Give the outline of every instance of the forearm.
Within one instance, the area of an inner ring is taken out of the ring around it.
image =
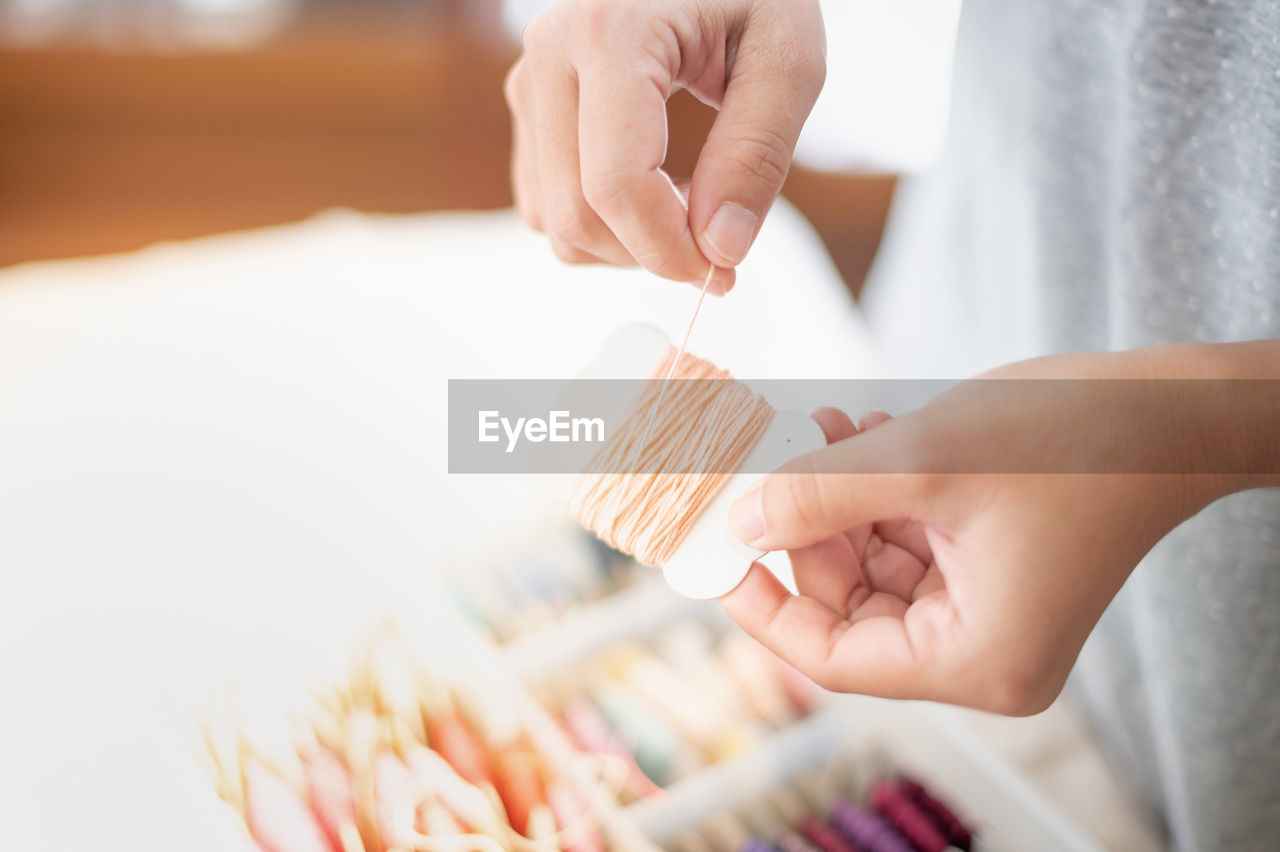
[[[1174,425],[1169,436],[1173,452],[1185,463],[1185,472],[1195,479],[1188,485],[1195,501],[1194,511],[1227,494],[1254,488],[1280,486],[1280,339],[1236,343],[1168,345],[1137,351],[1143,377],[1171,381]]]

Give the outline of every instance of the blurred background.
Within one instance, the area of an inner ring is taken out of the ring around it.
[[[298,220],[325,208],[338,206],[378,212],[500,208],[511,204],[507,165],[509,126],[500,82],[519,49],[511,27],[503,27],[503,0],[0,0],[0,266],[31,260],[131,250],[151,243]],[[851,289],[860,287],[880,237],[894,182],[892,175],[840,175],[796,168],[785,193],[815,225]],[[672,100],[673,130],[668,167],[675,175],[688,175],[714,113],[683,93]]]

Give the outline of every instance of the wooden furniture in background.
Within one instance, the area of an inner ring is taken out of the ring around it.
[[[0,49],[0,266],[27,260],[130,250],[153,242],[293,221],[334,205],[381,212],[496,208],[511,204],[507,165],[510,129],[500,84],[516,48],[492,32],[479,32],[472,17],[443,16],[417,27],[377,20],[303,25],[265,44],[241,51],[174,54],[110,52],[89,48]],[[814,223],[856,294],[878,243],[894,183],[890,177],[838,177],[795,170],[785,193]],[[672,100],[673,128],[669,165],[674,173],[688,175],[713,113],[682,94]]]

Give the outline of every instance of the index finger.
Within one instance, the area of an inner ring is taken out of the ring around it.
[[[669,177],[661,168],[666,155],[667,133],[665,103],[673,84],[670,72],[629,38],[624,57],[613,52],[597,50],[587,66],[579,68],[579,141],[583,196],[636,261],[651,272],[665,278],[701,284],[711,265],[697,246],[690,228],[687,205]],[[717,269],[708,289],[714,293],[725,293],[733,284],[733,270]]]

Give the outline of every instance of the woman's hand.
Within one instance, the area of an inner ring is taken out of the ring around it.
[[[821,87],[825,73],[825,40],[817,0],[560,0],[529,22],[523,36],[525,51],[508,76],[505,90],[514,121],[513,178],[518,209],[528,225],[547,233],[558,256],[569,262],[636,263],[665,278],[702,283],[710,263],[722,268],[711,282],[713,292],[725,292],[733,285],[733,268],[744,258],[787,173],[796,140]],[[661,169],[667,148],[666,99],[681,87],[721,111],[698,159],[687,201]]]
[[[760,565],[722,602],[740,626],[829,690],[937,700],[1009,714],[1037,713],[1057,696],[1089,632],[1144,554],[1172,528],[1226,492],[1279,483],[1280,348],[1272,341],[1213,347],[1179,346],[1130,353],[1061,355],[1016,364],[944,393],[919,410],[895,420],[874,414],[859,427],[831,408],[815,414],[831,444],[771,475],[734,505],[733,522],[738,537],[762,550],[789,549],[799,594],[793,597]],[[1273,378],[1269,383],[1180,380],[1240,376]]]

